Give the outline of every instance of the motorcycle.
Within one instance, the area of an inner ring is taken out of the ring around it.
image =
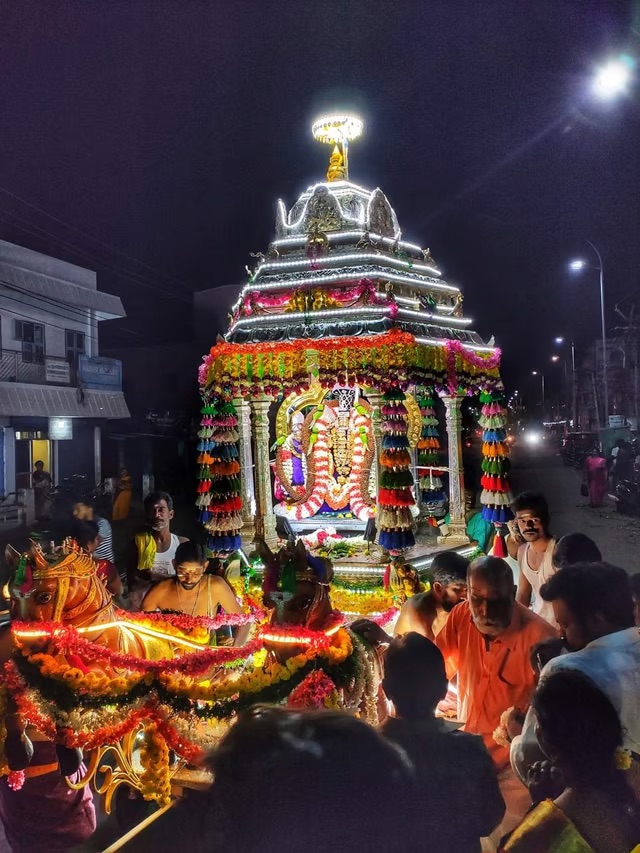
[[[629,479],[619,480],[615,487],[614,492],[610,497],[615,501],[617,512],[632,516],[640,516],[640,478],[636,475]]]

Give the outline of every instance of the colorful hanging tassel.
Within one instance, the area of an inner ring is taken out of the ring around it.
[[[498,391],[483,391],[480,396],[482,410],[479,422],[483,429],[483,439],[482,450],[483,456],[481,485],[483,489],[480,500],[483,506],[482,517],[496,526],[496,549],[502,551],[504,544],[500,536],[499,527],[507,522],[512,516],[509,506],[512,499],[509,476],[510,464],[508,459],[509,447],[506,441],[506,411],[503,405],[503,394]]]
[[[412,529],[412,520],[411,509],[414,505],[414,499],[411,490],[414,481],[410,469],[411,459],[407,434],[407,412],[404,392],[395,387],[385,392],[381,412],[382,422],[381,426],[383,435],[381,444],[380,461],[381,470],[378,494],[378,506],[377,523],[379,531],[379,545],[394,555],[415,545],[415,541]]]
[[[240,530],[242,526],[239,453],[237,443],[239,438],[237,414],[231,401],[215,397],[201,408],[201,428],[199,432],[198,457],[199,469],[196,506],[200,510],[199,519],[210,535],[207,540],[207,549],[214,555],[224,555],[236,550],[241,546]]]

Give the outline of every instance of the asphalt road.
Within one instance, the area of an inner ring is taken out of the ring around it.
[[[514,448],[512,456],[512,478],[514,494],[526,490],[542,491],[550,504],[552,531],[556,538],[568,533],[579,531],[591,537],[598,545],[606,561],[625,568],[630,574],[640,571],[640,518],[632,518],[616,513],[614,502],[606,498],[602,508],[596,509],[589,508],[587,499],[580,496],[581,473],[563,465],[559,455],[554,448],[544,447],[531,449],[522,446]]]

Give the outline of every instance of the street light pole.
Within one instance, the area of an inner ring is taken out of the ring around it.
[[[571,340],[572,377],[572,417],[574,430],[578,428],[577,407],[577,379],[575,361],[575,342]]]
[[[607,427],[609,422],[609,408],[607,356],[607,345],[605,315],[604,286],[604,274],[603,261],[600,253],[596,247],[591,241],[586,241],[594,251],[598,259],[599,265],[600,302],[601,312],[602,344],[602,362],[604,378],[603,384],[604,396],[604,426]]]
[[[536,370],[533,370],[531,374],[535,376],[540,375],[541,379],[541,392],[542,414],[542,419],[544,422],[545,412],[545,380],[544,373]]]

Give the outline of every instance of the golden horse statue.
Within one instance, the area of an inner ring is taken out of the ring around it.
[[[187,651],[193,651],[198,645],[190,642],[183,646],[178,639],[160,637],[145,632],[144,627],[127,621],[123,613],[114,606],[112,596],[97,574],[95,561],[71,540],[66,540],[63,544],[46,552],[38,543],[32,542],[30,551],[22,555],[9,545],[5,551],[5,560],[15,570],[9,585],[11,618],[12,622],[33,624],[34,629],[27,642],[38,642],[38,624],[68,626],[83,632],[89,640],[114,652],[148,660],[169,660]],[[9,701],[4,720],[6,728],[5,753],[10,770],[25,770],[34,754],[29,735],[42,740],[42,734],[32,727],[26,728],[24,722]],[[58,745],[59,763],[66,773],[76,769],[82,759],[79,752]],[[15,654],[15,639],[10,628],[0,636],[0,663],[5,664]],[[102,669],[113,676],[118,673],[107,666]]]
[[[38,544],[23,556],[11,549],[6,557],[15,570],[10,586],[12,626],[0,640],[0,654],[5,664],[0,690],[5,709],[5,759],[10,771],[26,769],[34,751],[24,726],[36,726],[39,735],[57,743],[60,767],[68,776],[81,762],[80,745],[92,753],[87,779],[95,777],[96,768],[108,776],[105,786],[96,790],[107,795],[106,808],[117,785],[123,783],[164,804],[170,797],[170,780],[177,771],[168,756],[178,755],[180,768],[192,763],[219,740],[238,712],[269,695],[270,700],[304,708],[318,701],[319,690],[325,707],[337,707],[360,714],[373,723],[384,710],[379,703],[380,663],[373,648],[345,626],[343,615],[333,610],[330,599],[331,563],[308,554],[302,544],[289,544],[274,555],[263,542],[256,547],[263,564],[263,603],[269,614],[258,615],[253,637],[241,648],[210,647],[204,639],[215,621],[179,616],[127,615],[114,606],[91,558],[70,541],[46,554]],[[100,766],[101,757],[110,750],[115,754],[117,771]],[[146,745],[142,751],[142,773],[132,755],[142,733]],[[226,615],[225,624],[241,624],[236,616]],[[255,622],[259,609],[241,619]]]

